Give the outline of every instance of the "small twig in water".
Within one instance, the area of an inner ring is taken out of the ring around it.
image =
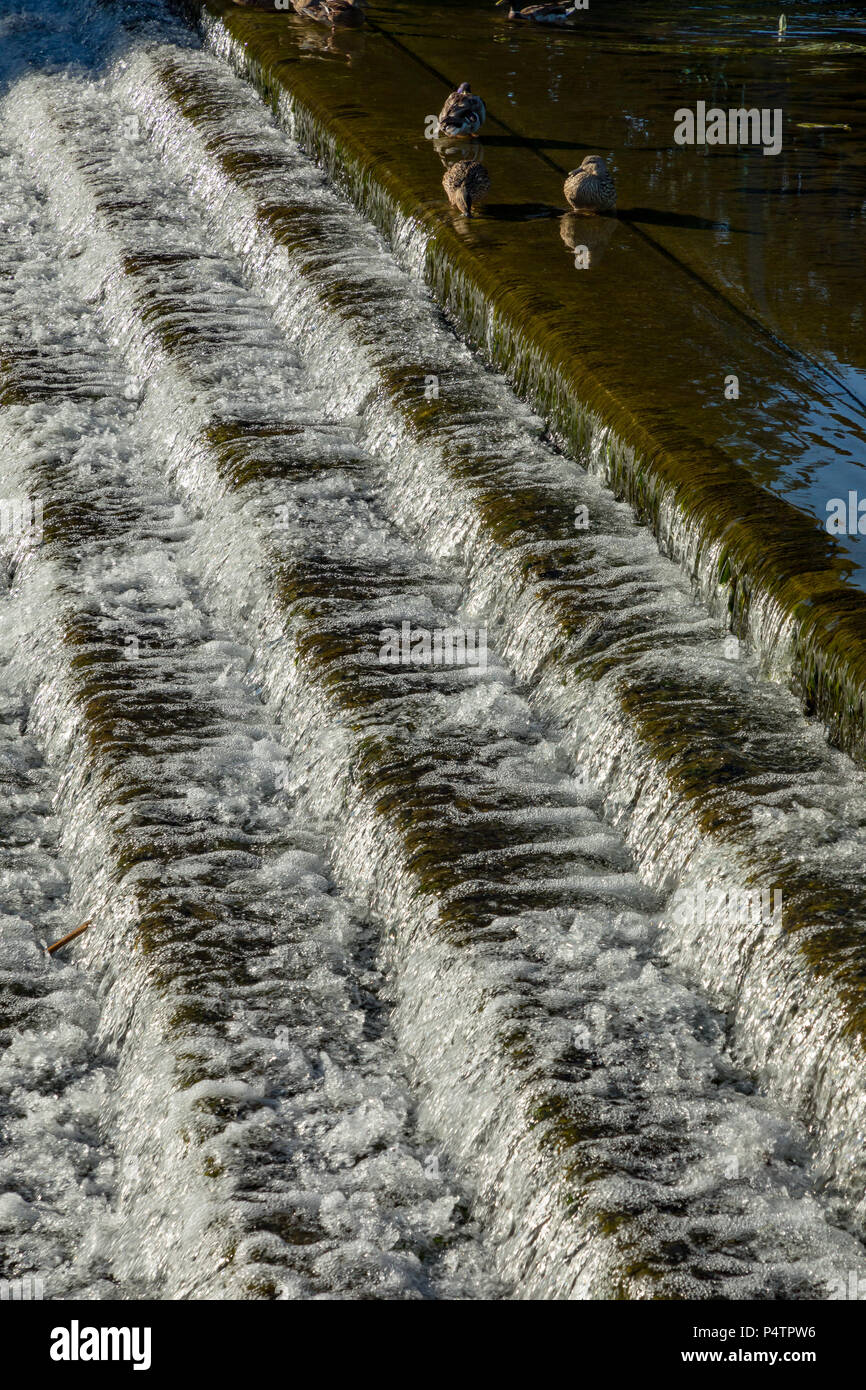
[[[51,954],[71,941],[83,933],[91,924],[89,920],[46,948],[48,953]]]

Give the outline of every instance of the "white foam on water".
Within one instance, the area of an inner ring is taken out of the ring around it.
[[[0,835],[0,1023],[4,1043],[0,1063],[0,1277],[29,1297],[114,1297],[115,1289],[105,1270],[103,1232],[114,1185],[114,1155],[102,1132],[102,1117],[114,1080],[112,1061],[95,1037],[100,1005],[94,984],[74,961],[46,954],[45,947],[78,925],[69,893],[69,869],[61,853],[53,804],[58,784],[27,727],[30,711],[26,695],[15,676],[15,650],[32,637],[17,594],[0,598]]]
[[[279,924],[267,949],[250,952],[250,978],[237,986],[229,1029],[194,1028],[192,1048],[208,1060],[209,1078],[180,1089],[168,1011],[148,988],[147,962],[129,951],[136,903],[107,879],[112,850],[60,664],[58,575],[38,556],[21,564],[20,597],[37,627],[37,641],[16,651],[23,685],[34,693],[34,735],[50,767],[68,766],[58,805],[76,899],[102,919],[77,958],[102,983],[97,1037],[117,1055],[117,1084],[105,1103],[119,1165],[104,1245],[115,1279],[168,1296],[231,1296],[283,1268],[281,1296],[484,1296],[494,1290],[545,1297],[612,1295],[622,1278],[620,1251],[603,1227],[612,1213],[635,1212],[639,1239],[659,1253],[687,1246],[678,1291],[695,1298],[719,1279],[730,1296],[819,1297],[863,1260],[861,1243],[842,1229],[838,1197],[821,1193],[808,1134],[766,1099],[731,1058],[722,1017],[669,965],[649,890],[636,876],[623,837],[598,815],[608,783],[575,780],[574,750],[585,738],[587,766],[604,767],[589,735],[612,741],[605,705],[574,712],[568,739],[525,700],[516,636],[479,681],[424,694],[424,738],[468,740],[494,786],[529,795],[527,825],[568,805],[575,912],[514,912],[488,945],[460,951],[432,929],[431,910],[399,868],[399,849],[350,783],[347,730],[329,719],[321,697],[297,666],[266,583],[274,550],[301,561],[313,546],[347,562],[389,563],[419,577],[400,598],[431,623],[483,616],[502,588],[467,587],[457,565],[438,573],[411,536],[422,508],[449,520],[435,456],[418,451],[368,402],[363,432],[353,425],[376,376],[302,285],[287,297],[285,270],[269,280],[268,247],[253,243],[234,261],[248,231],[226,188],[200,163],[197,207],[146,144],[118,140],[120,98],[154,101],[144,57],[114,87],[40,81],[19,89],[7,110],[10,132],[50,195],[61,238],[15,164],[5,170],[18,206],[14,306],[59,325],[49,345],[114,382],[113,404],[13,407],[9,420],[13,482],[53,451],[142,509],[140,533],[84,551],[66,581],[75,604],[89,604],[115,638],[161,627],[190,680],[191,702],[217,709],[225,729],[211,740],[161,755],[160,787],[206,823],[243,828],[249,847],[235,862],[238,902],[264,905]],[[143,248],[172,246],[211,258],[189,266],[192,288],[177,313],[210,337],[192,378],[154,345],[112,260],[116,252],[49,124],[53,100],[84,115],[100,179],[104,149],[127,192],[151,212],[135,224]],[[318,461],[344,454],[364,466],[364,481],[332,471],[290,491],[292,511],[277,527],[274,512],[288,494],[277,482],[226,496],[195,436],[202,423],[237,412],[318,422],[304,441]],[[527,1108],[557,1071],[566,1073],[573,1113],[594,1118],[576,1147],[582,1166],[601,1169],[579,1221],[564,1203],[561,1166],[538,1149]],[[476,370],[466,350],[432,329],[421,293],[411,288],[363,227],[353,254],[374,283],[403,288],[420,317],[405,340],[407,356],[442,351],[463,370]],[[489,414],[502,413],[512,449],[533,451],[528,469],[550,467],[530,414],[494,381]],[[693,627],[706,622],[673,579],[658,602]],[[160,139],[196,173],[188,134],[161,112]],[[429,528],[430,551],[452,562],[469,553],[458,515],[456,542]],[[202,855],[173,856],[171,872],[194,896]],[[237,83],[238,116],[287,149]],[[331,193],[295,152],[292,174],[330,209]],[[611,542],[635,549],[660,578],[669,572],[637,531]],[[403,450],[417,489],[401,513],[392,480],[410,481],[393,460]],[[115,334],[134,391],[127,397],[103,332]],[[306,1260],[289,1260],[292,1233],[271,1218],[289,1210]],[[507,1049],[518,1030],[534,1063],[525,1074]],[[358,999],[389,1000],[381,1032]],[[209,1266],[234,1230],[241,1236],[231,1263]],[[239,1108],[233,1121],[208,1127],[206,1116],[223,1103]],[[24,1231],[28,1216],[14,1198],[0,1212]],[[356,898],[373,900],[374,916],[335,888],[335,874]],[[709,1236],[716,1252],[700,1267],[699,1238]],[[163,658],[148,656],[156,700]],[[470,1200],[486,1238],[460,1213]],[[410,752],[419,736],[408,719],[402,734]],[[282,767],[289,798],[272,796]],[[222,258],[213,258],[214,227],[223,235]],[[232,83],[210,59],[208,77]],[[813,838],[828,827],[804,817]]]
[[[19,349],[40,346],[39,371],[94,383],[94,397],[8,407],[2,420],[6,484],[21,493],[44,458],[56,459],[57,497],[78,497],[101,513],[104,530],[58,564],[34,548],[17,568],[15,598],[22,624],[7,631],[14,681],[32,697],[32,740],[62,777],[56,790],[59,833],[71,871],[71,899],[95,922],[77,950],[66,1002],[75,1027],[61,1013],[36,1035],[19,1037],[5,1059],[7,1081],[25,1115],[3,1156],[12,1186],[2,1211],[5,1259],[61,1267],[60,1254],[37,1250],[30,1202],[17,1194],[44,1125],[38,1175],[84,1202],[89,1182],[98,1214],[58,1209],[77,1283],[65,1269],[45,1292],[86,1296],[233,1297],[274,1288],[281,1297],[483,1297],[500,1291],[467,1210],[467,1196],[417,1120],[417,1106],[391,1032],[375,952],[380,924],[336,890],[322,831],[285,793],[288,753],[248,677],[251,652],[209,616],[181,550],[193,523],[155,471],[126,373],[109,353],[90,309],[75,295],[69,267],[47,229],[32,230],[38,201],[18,165],[5,160],[1,172],[14,279],[2,301]],[[178,1036],[170,1016],[185,1000],[182,984],[154,989],[149,956],[136,948],[136,882],[153,876],[147,852],[119,887],[112,866],[125,817],[111,810],[111,781],[96,776],[69,679],[61,629],[76,609],[94,616],[123,663],[131,636],[146,698],[160,702],[165,681],[186,686],[188,707],[212,711],[217,725],[204,739],[191,735],[124,755],[124,775],[156,783],[150,809],[155,823],[242,836],[245,849],[221,853],[174,851],[159,872],[166,891],[174,884],[188,902],[209,902],[208,873],[219,874],[238,915],[214,934],[215,965],[252,930],[247,966],[234,987],[205,979],[197,1004],[230,1007],[224,1027],[193,1026]],[[51,1135],[75,1103],[94,1152],[75,1185]],[[29,924],[9,933],[10,949],[63,977],[62,964],[45,965]],[[40,1098],[36,1083],[70,1072],[55,1115]],[[209,1077],[184,1085],[179,1049]],[[208,1114],[224,1103],[238,1113],[228,1124],[209,1123]],[[74,1090],[74,1068],[91,1061],[85,1085]],[[92,1051],[111,1059],[106,1078],[91,1062]],[[30,321],[54,328],[39,341],[29,334]]]
[[[359,805],[346,817],[354,796],[346,780],[346,734],[324,722],[321,699],[302,678],[285,641],[266,591],[267,553],[276,544],[301,559],[312,539],[331,556],[430,567],[384,517],[372,486],[330,476],[293,489],[287,525],[274,529],[277,485],[247,490],[242,500],[222,495],[205,452],[192,446],[198,425],[242,405],[269,417],[319,419],[321,383],[305,376],[292,343],[287,349],[261,303],[246,290],[236,267],[209,259],[188,268],[193,281],[180,316],[207,304],[208,347],[192,383],[143,332],[133,300],[104,255],[112,247],[68,179],[60,221],[93,237],[90,254],[75,258],[71,272],[82,285],[99,286],[104,316],[148,386],[140,418],[151,458],[167,457],[187,500],[205,513],[189,534],[189,563],[231,629],[260,650],[260,676],[293,746],[289,775],[298,806],[333,832],[339,867],[356,893],[372,890],[382,916],[400,926],[384,957],[397,998],[396,1033],[412,1064],[425,1124],[475,1188],[506,1277],[539,1296],[582,1296],[617,1286],[616,1245],[562,1207],[552,1168],[540,1160],[528,1126],[526,1081],[515,1066],[503,1065],[503,1036],[520,1023],[541,1066],[569,1066],[573,1103],[604,1119],[628,1107],[623,1133],[584,1141],[582,1160],[604,1162],[606,1176],[593,1185],[590,1218],[639,1205],[643,1225],[663,1248],[703,1221],[719,1241],[744,1242],[742,1268],[720,1260],[708,1276],[725,1277],[736,1294],[791,1295],[829,1283],[861,1258],[859,1243],[832,1224],[832,1211],[816,1193],[807,1136],[762,1098],[727,1056],[723,1022],[666,965],[644,887],[630,870],[623,841],[591,810],[601,793],[574,780],[568,751],[545,734],[501,662],[460,693],[430,697],[425,704],[426,736],[471,735],[482,764],[491,760],[502,786],[575,792],[574,856],[607,857],[607,867],[573,874],[574,897],[595,903],[565,920],[560,912],[517,914],[509,942],[460,954],[429,932],[424,905],[395,869],[396,848]],[[181,193],[161,187],[163,218],[144,217],[135,229],[149,246],[177,244],[210,246],[205,230]],[[326,1145],[352,1154],[359,1143],[388,1133],[400,1108],[374,1098],[330,1132]],[[149,151],[137,149],[122,168],[125,182],[146,207],[159,171]],[[456,614],[439,607],[449,585],[435,599],[423,589],[411,596],[429,621],[453,622]],[[88,130],[107,129],[105,97],[76,91],[88,114]],[[327,450],[356,447],[353,437],[313,434]],[[345,1220],[342,1191],[325,1208],[337,1222]],[[685,1225],[664,1215],[673,1200],[686,1209]],[[682,1275],[682,1293],[696,1297],[695,1275]],[[62,157],[53,150],[40,153],[49,172]],[[256,393],[269,364],[268,390]],[[673,1159],[682,1146],[682,1172]]]

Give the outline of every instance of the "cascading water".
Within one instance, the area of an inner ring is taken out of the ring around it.
[[[791,697],[724,653],[724,637],[625,506],[542,438],[542,424],[444,328],[426,294],[216,57],[149,38],[94,81],[83,74],[25,78],[6,96],[0,412],[8,494],[42,500],[44,536],[14,567],[1,689],[13,772],[29,789],[3,833],[26,857],[0,881],[14,1011],[5,1071],[1,1214],[4,1267],[18,1276],[44,1270],[49,1297],[359,1297],[822,1298],[866,1269],[861,1238],[863,1048],[841,985],[762,909],[725,913],[717,894],[766,894],[795,850],[804,882],[839,895],[861,859],[866,800],[862,775],[804,722]],[[383,633],[484,631],[485,659],[465,667],[382,660]],[[38,941],[90,919],[72,965],[42,957]],[[725,800],[719,749],[751,770],[748,794]],[[537,505],[551,518],[593,518],[581,553],[570,531],[537,527]],[[666,756],[673,709],[693,740]],[[44,1127],[54,1140],[29,1178],[30,1153]],[[42,1075],[63,1083],[45,1102]]]
[[[68,910],[19,903],[22,870],[10,864],[4,887],[11,990],[30,961],[33,1000],[60,998],[39,1032],[28,1026],[7,1053],[5,1259],[10,1278],[36,1269],[48,1296],[205,1296],[274,1295],[478,1296],[496,1290],[444,1156],[416,1125],[414,1099],[395,1052],[376,954],[379,925],[333,888],[322,827],[290,805],[287,754],[252,688],[251,654],[212,623],[180,552],[191,522],[155,474],[133,380],[100,336],[92,312],[77,297],[51,238],[31,240],[27,230],[34,202],[18,167],[6,161],[3,200],[17,277],[4,320],[18,330],[4,356],[9,394],[29,392],[29,404],[7,405],[3,422],[7,480],[19,495],[44,495],[46,543],[17,569],[15,603],[32,625],[30,642],[10,620],[7,634],[18,684],[32,697],[31,734],[53,765],[68,768],[56,798],[78,917],[93,921],[77,971],[40,955],[37,936],[57,938],[73,923]],[[22,311],[50,305],[55,331],[30,343]],[[37,863],[31,869],[45,898],[63,872]],[[39,1085],[63,1082],[54,1120]],[[104,681],[120,719],[100,723]],[[204,945],[182,922],[210,922]],[[45,1146],[46,1135],[62,1124],[71,1132]],[[74,668],[92,675],[82,691]],[[60,1227],[68,1249],[55,1252]]]
[[[174,57],[125,78],[130,101],[149,111],[177,177],[193,178],[217,234],[236,251],[283,326],[305,345],[310,368],[331,409],[364,416],[364,439],[382,468],[394,515],[439,554],[460,556],[468,573],[472,608],[498,622],[506,656],[524,679],[536,679],[540,704],[561,730],[577,763],[603,780],[644,872],[660,887],[737,895],[750,885],[758,896],[781,885],[796,912],[797,874],[809,845],[803,897],[818,883],[839,896],[838,916],[864,907],[850,898],[848,880],[862,853],[863,779],[847,760],[828,751],[819,730],[806,724],[789,695],[759,679],[746,650],[728,660],[725,639],[693,602],[681,577],[632,522],[630,511],[537,440],[537,422],[439,326],[421,290],[405,279],[398,306],[393,305],[396,268],[372,233],[340,204],[278,132],[263,126],[260,108],[226,73],[190,55],[181,66]],[[851,1029],[841,997],[822,982],[807,986],[811,1021],[805,1026],[803,992],[809,935],[756,938],[750,915],[730,922],[724,912],[684,923],[668,934],[668,948],[734,1016],[737,1044],[744,1056],[826,1130],[823,1160],[829,1172],[844,1172],[855,1193],[863,1193],[859,1132],[863,1111],[863,1061],[859,1033]],[[510,509],[527,494],[555,518],[585,509],[593,524],[577,550],[572,532],[538,534]],[[726,773],[708,787],[705,772],[728,761],[731,738],[739,741],[749,782],[731,798]],[[424,398],[424,384],[435,370],[443,420],[425,427],[438,408]],[[268,207],[293,209],[286,245]],[[590,679],[573,682],[566,653],[587,664]],[[196,123],[183,119],[183,73]],[[510,546],[498,541],[507,526],[515,535]],[[849,944],[839,940],[842,973]],[[204,148],[196,161],[196,132]],[[231,110],[231,138],[223,120]]]

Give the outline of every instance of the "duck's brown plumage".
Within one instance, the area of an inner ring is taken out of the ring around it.
[[[450,167],[441,181],[451,204],[467,217],[471,217],[473,208],[483,203],[490,189],[490,176],[484,164],[477,160],[464,159]]]
[[[590,155],[585,158],[579,168],[569,172],[564,183],[564,193],[569,204],[576,212],[587,213],[612,211],[616,204],[616,196],[615,185],[603,157],[596,155]]]
[[[476,134],[486,118],[486,107],[481,97],[472,93],[469,83],[463,83],[448,96],[438,117],[439,136],[470,136]]]

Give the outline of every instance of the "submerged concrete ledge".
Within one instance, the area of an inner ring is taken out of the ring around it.
[[[635,356],[626,356],[608,324],[626,330],[624,290],[608,277],[587,292],[585,314],[577,316],[556,297],[565,264],[546,260],[556,231],[544,217],[519,224],[520,243],[500,222],[461,224],[447,210],[430,167],[419,160],[417,132],[423,128],[423,114],[441,105],[442,85],[404,46],[390,43],[380,26],[347,61],[306,61],[302,46],[310,40],[310,28],[287,16],[240,9],[226,0],[187,1],[190,12],[202,22],[210,41],[253,84],[277,116],[401,253],[411,239],[414,261],[436,297],[473,345],[544,415],[553,434],[593,468],[652,527],[663,550],[682,563],[706,600],[738,636],[754,645],[768,674],[794,688],[806,712],[823,719],[832,741],[863,762],[866,758],[866,596],[850,580],[851,562],[817,522],[765,487],[722,444],[672,401],[669,407],[648,397]],[[733,361],[747,357],[768,380],[792,380],[801,396],[805,381],[784,350],[749,329],[738,309],[709,285],[704,288],[666,264],[664,278],[678,290],[667,302],[668,319],[658,327],[662,350],[686,361],[695,316],[712,322]],[[530,152],[520,147],[497,151],[505,196],[519,184],[522,196],[548,204],[556,184]],[[644,247],[634,253],[634,272],[659,277],[658,253]]]

